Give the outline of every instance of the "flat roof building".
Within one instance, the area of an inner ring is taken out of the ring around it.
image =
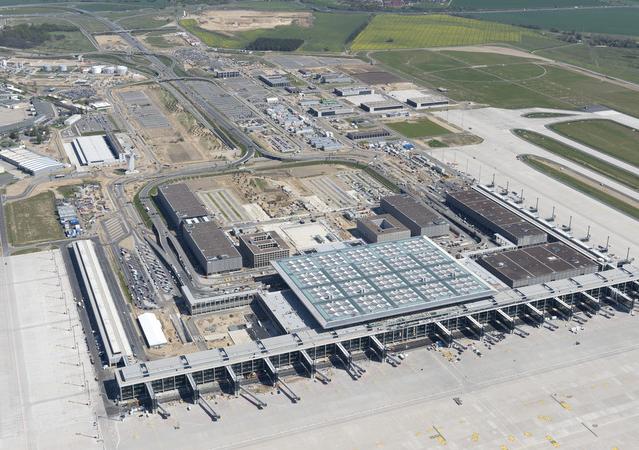
[[[488,297],[492,292],[487,284],[426,237],[422,236],[403,240],[353,247],[278,260],[272,263],[285,282],[293,291],[305,307],[323,328],[332,328],[400,315]]]
[[[185,284],[180,288],[185,305],[190,315],[195,315],[221,311],[240,307],[248,305],[255,299],[258,294],[257,289],[246,289],[238,290],[232,289],[228,292],[217,292],[209,295],[201,296],[195,296]]]
[[[120,161],[120,156],[116,145],[111,138],[106,135],[95,135],[91,136],[83,136],[75,138],[72,142],[64,145],[69,146],[77,159],[80,165],[85,166],[90,166],[106,164],[112,164]]]
[[[181,236],[185,245],[191,252],[203,273],[207,275],[241,269],[242,267],[242,257],[233,244],[223,231],[213,222],[207,221],[190,224],[183,222]]]
[[[377,139],[387,137],[392,135],[388,130],[381,128],[365,130],[358,131],[348,132],[346,136],[352,140]]]
[[[476,190],[471,189],[462,191],[450,192],[446,194],[446,202],[453,208],[478,225],[499,235],[518,246],[523,246],[543,243],[547,241],[547,234],[523,218],[488,198]]]
[[[403,105],[393,100],[386,100],[382,101],[366,102],[361,103],[360,107],[365,111],[372,113],[390,111],[402,109]]]
[[[142,330],[143,334],[148,346],[151,348],[158,348],[168,343],[166,336],[163,332],[161,323],[153,313],[147,312],[149,313],[144,313],[138,316],[138,321]]]
[[[240,77],[240,74],[239,70],[231,69],[217,68],[215,69],[214,70],[214,74],[216,78],[233,78]]]
[[[193,219],[204,221],[208,221],[208,212],[197,197],[186,184],[182,183],[159,186],[156,199],[164,215],[171,226],[177,230],[182,221]]]
[[[329,72],[331,73],[326,73],[318,75],[317,78],[321,83],[326,84],[351,83],[352,83],[353,79],[345,74],[339,73]]]
[[[391,215],[394,217],[411,231],[411,236],[421,236],[434,237],[448,234],[450,228],[448,223],[444,218],[431,208],[416,200],[408,194],[401,194],[382,198],[380,202],[380,206],[383,212]]]
[[[450,100],[442,96],[421,96],[419,97],[408,98],[406,101],[408,105],[413,107],[416,109],[421,109],[430,108],[448,105]]]
[[[1,159],[15,166],[19,169],[34,176],[52,173],[65,168],[64,164],[51,158],[44,156],[38,154],[23,148],[17,148],[15,149],[8,149],[0,151],[0,159]]]
[[[257,268],[269,266],[271,261],[291,256],[290,255],[290,248],[277,232],[273,231],[264,232],[242,235],[239,239],[239,249],[244,259],[245,266],[253,268]]]
[[[348,87],[336,87],[333,92],[338,96],[346,97],[350,96],[361,95],[367,95],[375,93],[372,88],[365,86],[350,86]]]
[[[262,74],[257,78],[266,84],[271,87],[285,87],[291,85],[290,80],[286,76],[280,75],[270,75]]]
[[[515,288],[578,276],[596,272],[599,268],[599,264],[563,243],[559,242],[553,242],[484,256],[478,259],[478,263],[509,286]]]
[[[384,242],[406,239],[411,237],[411,231],[390,214],[384,214],[370,217],[361,218],[357,220],[357,229],[367,242],[371,243]]]
[[[318,117],[334,116],[337,115],[352,114],[354,111],[354,108],[345,106],[337,104],[328,106],[324,105],[313,106],[308,110],[313,116]]]

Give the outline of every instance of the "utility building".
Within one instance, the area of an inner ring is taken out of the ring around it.
[[[240,252],[244,258],[244,262],[247,267],[256,268],[269,266],[271,261],[291,256],[290,255],[290,248],[276,231],[265,232],[243,235],[240,238]]]
[[[448,234],[449,230],[449,224],[445,219],[432,209],[422,203],[417,201],[409,195],[405,194],[383,197],[380,203],[382,211],[393,216],[411,231],[411,236],[421,236],[434,237]]]

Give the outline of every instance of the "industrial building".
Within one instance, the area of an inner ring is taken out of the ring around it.
[[[411,231],[407,228],[393,216],[389,214],[384,214],[375,216],[357,219],[357,229],[367,242],[372,243],[384,242],[405,239],[411,237]]]
[[[348,132],[346,136],[352,140],[377,139],[387,137],[392,135],[388,130],[381,128],[373,129],[358,131]]]
[[[326,84],[331,84],[352,83],[353,79],[345,74],[339,73],[329,72],[331,73],[326,73],[317,75],[316,77],[321,83]]]
[[[51,158],[44,156],[38,154],[23,148],[17,148],[15,149],[8,149],[0,151],[0,159],[1,159],[15,166],[19,169],[34,176],[49,174],[65,168],[65,165]]]
[[[161,323],[154,314],[149,312],[141,314],[137,318],[148,346],[151,348],[158,348],[168,343],[167,339],[162,329],[162,325]]]
[[[74,263],[84,297],[90,304],[94,319],[99,331],[109,364],[118,364],[125,361],[132,356],[132,351],[110,289],[104,274],[103,268],[98,258],[93,241],[89,240],[78,240],[71,245]]]
[[[394,217],[411,231],[411,236],[422,236],[433,237],[442,236],[448,234],[450,227],[448,222],[441,216],[431,208],[417,201],[408,194],[401,194],[382,198],[380,202],[380,207],[383,212],[391,215]]]
[[[334,116],[338,115],[351,114],[355,112],[353,108],[337,104],[335,105],[329,105],[313,106],[308,110],[313,116],[318,117]]]
[[[227,78],[236,78],[241,76],[239,70],[231,69],[218,68],[214,69],[214,74],[216,78],[226,79]]]
[[[189,220],[204,221],[208,220],[208,212],[186,184],[182,183],[164,185],[159,187],[156,199],[167,221],[174,229],[178,230],[180,225],[184,221]]]
[[[237,291],[233,290],[229,292],[220,292],[200,297],[195,296],[186,285],[182,285],[180,288],[185,305],[189,314],[194,315],[223,311],[248,305],[257,297],[258,293],[257,289],[245,289]]]
[[[547,241],[547,234],[523,218],[491,200],[475,189],[446,193],[446,201],[448,205],[473,222],[486,229],[499,235],[518,246],[525,246],[543,243]]]
[[[285,87],[291,85],[290,80],[286,76],[280,75],[270,75],[262,74],[257,78],[263,82],[267,85],[271,87]]]
[[[290,255],[290,248],[277,232],[273,231],[241,235],[239,239],[240,244],[239,249],[244,259],[244,265],[253,268],[257,268],[269,266],[271,261],[291,256]]]
[[[416,109],[423,109],[437,107],[441,106],[445,106],[449,104],[449,100],[442,96],[422,96],[418,97],[409,98],[405,101],[408,105]]]
[[[208,221],[190,223],[182,222],[181,238],[183,242],[193,255],[203,273],[208,275],[242,269],[242,257],[233,244],[223,231],[214,222]]]
[[[365,86],[353,86],[351,87],[336,87],[333,92],[338,96],[345,97],[359,95],[367,95],[375,93],[372,88]]]
[[[595,272],[599,269],[599,265],[591,259],[561,242],[553,242],[484,256],[479,258],[478,262],[490,272],[496,276],[510,287],[517,288],[533,284],[539,284],[560,279],[564,279]]]
[[[360,106],[364,111],[372,113],[383,112],[399,110],[403,109],[403,105],[393,100],[383,100],[385,101],[362,102]]]
[[[113,139],[106,135],[95,135],[91,136],[82,136],[76,138],[70,143],[64,145],[69,146],[81,166],[90,166],[106,164],[112,164],[120,161],[120,155],[116,144]]]

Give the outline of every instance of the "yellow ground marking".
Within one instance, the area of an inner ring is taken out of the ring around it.
[[[545,422],[551,422],[552,420],[551,416],[544,415],[540,415],[539,414],[538,419]]]
[[[471,436],[471,441],[476,442],[480,441],[479,440],[479,434],[477,432],[473,432]]]
[[[546,439],[554,446],[552,447],[559,448],[560,446],[560,445],[553,437],[549,435],[545,435]]]

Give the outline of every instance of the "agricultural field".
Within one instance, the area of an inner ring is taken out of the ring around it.
[[[53,192],[47,191],[29,198],[5,204],[5,212],[7,224],[8,237],[13,245],[19,245],[36,242],[59,239],[64,237],[61,227],[56,218],[55,203],[55,198]]]
[[[594,120],[581,120],[556,124],[550,126],[551,129],[575,141],[593,148],[618,159],[639,167],[639,131],[609,120],[599,119]]]
[[[575,9],[552,11],[499,12],[491,13],[472,14],[468,16],[483,20],[513,25],[534,26],[545,29],[557,29],[567,31],[589,32],[594,33],[617,35],[639,36],[639,8],[627,8],[591,9]]]
[[[309,20],[307,25],[301,25],[295,24],[278,26],[271,28],[250,29],[234,32],[227,30],[214,31],[205,29],[194,19],[184,19],[180,21],[181,25],[211,47],[236,48],[244,48],[256,38],[300,39],[304,41],[300,49],[306,51],[324,51],[339,52],[343,51],[350,37],[354,33],[367,22],[369,15],[362,13],[344,14],[322,13],[313,13]]]
[[[582,67],[610,76],[618,78],[635,83],[639,83],[639,49],[635,48],[619,48],[592,46],[584,43],[578,43],[539,51],[535,54],[549,58]]]
[[[536,0],[533,2],[529,0],[483,0],[480,2],[476,0],[452,0],[451,5],[452,8],[466,10],[487,10],[524,9],[547,8],[582,6],[594,6],[607,5],[612,3],[606,0]]]
[[[354,40],[352,44],[352,50],[356,51],[394,49],[399,48],[418,48],[475,45],[490,43],[517,43],[521,41],[523,36],[534,32],[511,26],[495,23],[490,23],[472,19],[443,15],[404,15],[384,14],[375,16],[371,22]]]
[[[389,70],[398,72],[415,82],[431,88],[442,87],[448,89],[448,96],[459,101],[471,101],[496,107],[511,108],[541,107],[574,110],[593,104],[601,104],[625,113],[639,117],[639,92],[624,87],[529,58],[495,54],[452,51],[413,50],[409,51],[377,52],[372,56],[387,66]]]
[[[601,185],[595,181],[579,174],[562,165],[546,159],[532,155],[521,155],[520,159],[534,169],[583,193],[595,199],[636,219],[639,219],[639,205],[633,200],[605,186]]]
[[[552,153],[567,159],[590,169],[619,182],[633,189],[639,190],[639,177],[634,174],[591,155],[578,150],[564,143],[543,135],[531,131],[518,129],[514,131],[517,136]]]
[[[428,119],[424,118],[417,121],[409,121],[388,123],[387,126],[397,132],[408,138],[420,138],[445,135],[450,133],[449,130]]]

